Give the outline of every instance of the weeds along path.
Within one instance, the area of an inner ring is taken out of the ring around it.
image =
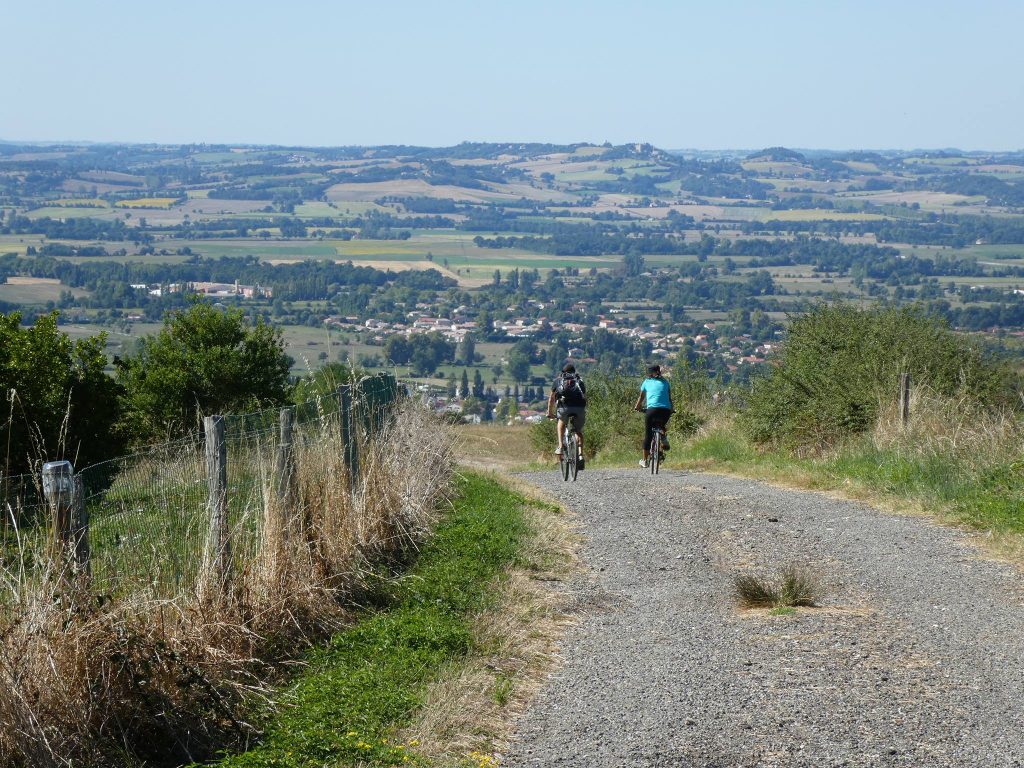
[[[564,484],[554,471],[524,476],[579,516],[587,572],[573,588],[580,622],[564,638],[563,662],[523,720],[503,766],[659,766],[717,768],[757,766],[1020,766],[1024,761],[1024,581],[1015,568],[987,559],[966,534],[911,517],[894,516],[857,503],[715,475],[669,472],[653,477],[639,470],[585,470],[576,484]],[[818,606],[784,616],[739,609],[731,593],[736,573],[773,574],[789,562],[815,568],[824,592]]]

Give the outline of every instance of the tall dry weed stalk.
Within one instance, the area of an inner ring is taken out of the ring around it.
[[[0,765],[6,767],[173,765],[204,758],[225,744],[243,744],[256,734],[246,715],[280,677],[283,663],[296,660],[296,649],[345,623],[347,601],[369,562],[417,544],[428,531],[451,485],[453,440],[449,430],[418,405],[407,402],[373,439],[361,444],[362,472],[355,489],[349,488],[337,424],[303,431],[295,441],[295,476],[288,495],[279,494],[268,471],[262,472],[262,534],[257,550],[245,558],[238,556],[226,590],[213,599],[198,587],[167,599],[141,584],[129,594],[101,597],[60,573],[57,562],[30,573],[19,569],[20,557],[6,557],[0,577]]]
[[[917,386],[911,389],[909,422],[903,426],[896,402],[883,403],[871,438],[876,447],[910,456],[941,457],[951,459],[972,472],[980,472],[993,465],[1020,457],[1024,427],[1020,415],[1007,408],[985,408],[967,396],[953,398],[939,395],[926,387]]]

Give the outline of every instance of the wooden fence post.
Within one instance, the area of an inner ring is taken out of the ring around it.
[[[911,381],[909,373],[901,373],[899,383],[898,403],[901,427],[906,428],[909,422],[910,408],[910,387]]]
[[[356,431],[356,423],[354,417],[354,386],[350,384],[340,387],[340,421],[345,463],[347,467],[350,481],[350,487],[355,490],[359,474],[359,456]]]
[[[90,568],[91,552],[89,540],[89,519],[85,499],[84,485],[81,475],[75,475],[74,480],[72,515],[72,534],[73,538],[75,567],[80,579],[89,580],[90,576]]]
[[[227,457],[224,420],[222,416],[204,417],[205,453],[208,482],[208,498],[207,507],[210,523],[207,547],[206,564],[207,574],[212,577],[219,591],[223,592],[229,576],[230,560],[230,537],[227,498]]]
[[[279,420],[280,434],[274,474],[274,484],[280,517],[279,521],[281,533],[286,536],[289,523],[291,517],[295,475],[295,458],[293,446],[293,430],[294,412],[293,408],[287,407],[280,410]]]

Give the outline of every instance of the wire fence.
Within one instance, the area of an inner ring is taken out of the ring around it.
[[[168,598],[195,587],[203,569],[209,567],[215,527],[222,524],[230,541],[230,556],[234,567],[243,567],[259,554],[267,535],[265,527],[283,473],[294,472],[295,455],[315,455],[295,448],[316,443],[328,435],[341,436],[351,477],[336,477],[336,483],[352,485],[358,481],[358,448],[380,428],[394,408],[401,388],[392,376],[371,376],[337,391],[294,406],[212,418],[223,419],[222,445],[215,447],[225,459],[223,471],[211,478],[211,445],[203,431],[81,469],[79,511],[70,524],[80,526],[64,539],[84,542],[87,553],[87,577],[91,588],[103,595],[142,588]],[[2,563],[5,573],[21,572],[21,578],[30,578],[51,560],[61,518],[44,497],[39,475],[0,476],[0,502],[4,511]],[[217,499],[222,499],[223,519],[216,519]]]

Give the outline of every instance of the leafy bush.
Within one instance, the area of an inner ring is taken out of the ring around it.
[[[260,321],[251,325],[240,309],[230,308],[222,311],[207,303],[197,301],[189,309],[168,314],[159,333],[143,337],[139,354],[118,361],[119,379],[125,389],[124,406],[126,427],[138,438],[154,438],[185,433],[198,425],[200,416],[218,413],[239,412],[283,404],[287,396],[287,381],[292,360],[285,352],[280,330]]]
[[[826,444],[845,435],[861,433],[874,426],[882,405],[896,398],[900,373],[908,372],[916,385],[924,385],[940,395],[967,397],[983,405],[1008,405],[1016,397],[1009,367],[988,355],[968,338],[951,331],[941,320],[916,308],[862,309],[847,305],[822,306],[792,320],[787,343],[773,372],[755,382],[741,423],[755,442],[774,442],[793,446]]]
[[[21,326],[21,313],[15,312],[8,315],[0,314],[0,392],[5,400],[0,428],[0,473],[13,474],[32,471],[39,462],[67,458],[81,466],[107,459],[118,454],[125,447],[125,435],[114,427],[120,415],[118,383],[105,373],[106,358],[104,354],[105,334],[74,341],[58,328],[57,312],[40,316],[32,327]]]

